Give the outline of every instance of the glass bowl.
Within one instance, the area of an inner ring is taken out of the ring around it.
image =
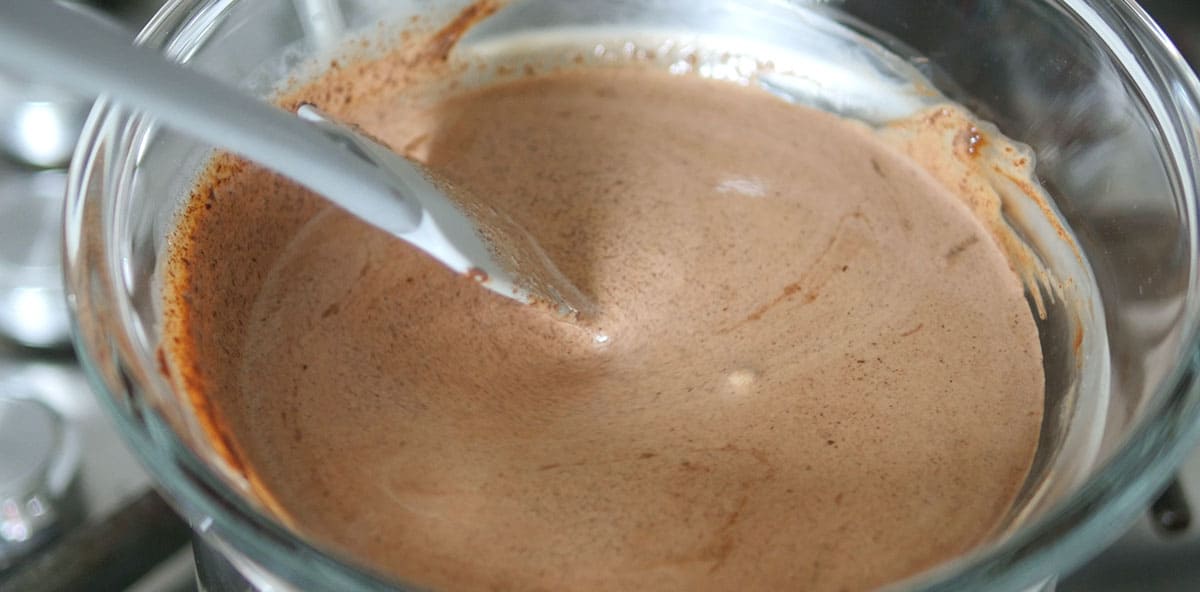
[[[1167,481],[1200,432],[1197,249],[1197,179],[1200,84],[1150,19],[1131,1],[1093,0],[846,0],[841,2],[624,0],[602,2],[514,0],[463,38],[466,48],[516,30],[570,29],[661,31],[775,50],[804,51],[814,32],[832,32],[845,44],[804,64],[825,77],[753,77],[725,59],[702,73],[766,86],[813,104],[869,121],[885,118],[903,105],[836,81],[849,62],[881,85],[902,85],[921,78],[916,103],[945,94],[1037,153],[1036,174],[1052,201],[1031,214],[1027,202],[1005,200],[1006,218],[1051,272],[1071,285],[1065,298],[1031,287],[1030,300],[1044,299],[1049,315],[1039,323],[1047,380],[1046,418],[1034,467],[1006,528],[976,549],[894,587],[917,590],[1007,590],[1047,585],[1117,537]],[[208,439],[186,394],[175,391],[158,370],[160,296],[158,282],[169,234],[191,184],[212,150],[158,126],[153,120],[101,97],[90,116],[72,164],[67,197],[65,254],[76,347],[100,397],[161,488],[204,541],[260,589],[395,589],[404,586],[289,531],[259,504]],[[317,71],[341,25],[358,34],[384,39],[395,31],[380,22],[436,29],[468,6],[469,2],[358,0],[339,2],[275,0],[172,0],[147,26],[138,42],[263,98]],[[1062,218],[1070,232],[1047,238],[1044,221]],[[308,18],[328,6],[338,6],[341,19]]]

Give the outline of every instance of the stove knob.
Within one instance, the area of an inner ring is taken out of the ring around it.
[[[0,336],[28,347],[62,349],[68,348],[70,326],[62,282],[61,259],[61,219],[67,175],[60,171],[29,172],[5,167],[0,162]]]
[[[0,392],[0,574],[22,558],[82,521],[84,511],[77,479],[80,449],[77,431],[51,408],[35,400],[8,396]]]

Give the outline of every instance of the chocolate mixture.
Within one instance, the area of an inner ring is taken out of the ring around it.
[[[1038,440],[1044,384],[1037,333],[1021,284],[985,227],[955,195],[865,127],[731,84],[631,68],[566,72],[513,79],[419,107],[398,98],[406,86],[365,93],[337,77],[318,82],[309,93],[332,101],[343,116],[493,202],[533,233],[561,269],[600,306],[598,317],[577,325],[487,292],[407,246],[259,169],[222,159],[199,190],[177,233],[166,283],[167,350],[181,380],[225,439],[220,446],[282,518],[315,540],[407,582],[444,589],[861,590],[894,581],[971,548],[998,527],[1025,478]],[[386,59],[366,71],[387,72]]]

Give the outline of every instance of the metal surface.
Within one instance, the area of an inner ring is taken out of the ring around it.
[[[1185,528],[1174,528],[1165,533],[1162,527],[1161,514],[1149,510],[1146,517],[1133,526],[1120,540],[1081,569],[1060,581],[1058,588],[1059,592],[1168,592],[1200,589],[1200,535],[1200,531],[1193,522]],[[1167,501],[1167,506],[1175,506],[1182,501],[1194,509],[1200,500],[1200,453],[1193,455],[1182,469],[1177,491],[1181,499]]]
[[[79,452],[78,434],[60,415],[41,402],[0,390],[0,570],[12,565],[81,521],[83,508],[76,482]]]
[[[0,336],[29,347],[64,349],[69,346],[69,321],[62,288],[60,220],[66,181],[65,172],[59,170],[39,171],[23,169],[0,162]]]
[[[26,592],[34,590],[59,591],[124,590],[188,542],[190,531],[156,492],[148,491],[98,522],[73,531],[51,549],[40,555],[0,581],[0,592]]]
[[[77,509],[82,515],[65,517],[59,524],[77,526],[84,520],[102,520],[128,499],[147,490],[149,479],[124,446],[99,407],[74,359],[65,355],[7,346],[0,342],[0,395],[34,401],[52,410],[59,420],[50,428],[33,425],[38,419],[17,421],[21,432],[33,427],[38,436],[14,434],[0,426],[0,458],[27,468],[21,471],[4,469],[0,471],[13,477],[0,480],[26,483],[45,483],[45,478],[30,479],[28,475],[43,475],[32,466],[59,456],[54,454],[37,454],[35,445],[51,440],[55,430],[69,430],[78,436],[76,478],[69,484],[66,499],[75,500],[60,507],[69,514]],[[35,552],[7,568],[0,566],[0,582],[38,556]],[[38,552],[52,552],[64,538],[49,536],[52,540]],[[17,441],[23,452],[18,453],[7,443],[10,437]],[[127,533],[118,530],[107,533],[109,538],[115,540]],[[0,484],[0,492],[10,490]],[[19,453],[25,460],[15,461]]]

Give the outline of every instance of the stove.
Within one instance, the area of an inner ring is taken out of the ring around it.
[[[190,530],[152,489],[150,479],[124,445],[92,393],[68,346],[58,269],[58,218],[69,144],[80,126],[89,101],[0,74],[0,336],[0,396],[0,592],[39,590],[127,590],[137,592],[180,592],[196,590]],[[1200,579],[1200,525],[1193,522],[1192,508],[1200,512],[1200,449],[1181,469],[1176,480],[1119,541],[1076,572],[1061,578],[1056,589],[1067,592],[1198,590]],[[1200,4],[1175,0],[1144,0],[1144,4],[1164,26],[1182,52],[1200,67]],[[160,0],[92,0],[90,8],[108,12],[132,28],[140,26],[156,10]],[[40,143],[22,137],[23,126],[38,126]],[[44,470],[31,478],[28,466]]]

